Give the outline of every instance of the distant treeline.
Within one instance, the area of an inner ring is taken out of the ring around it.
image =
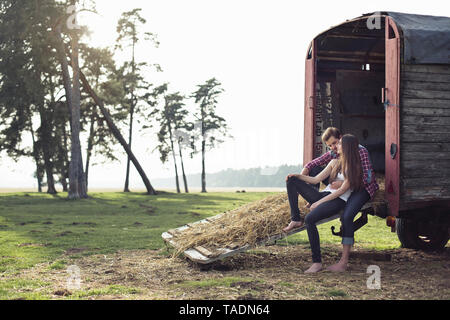
[[[277,167],[254,168],[237,170],[233,169],[228,169],[215,173],[207,173],[208,183],[209,187],[285,187],[286,185],[285,179],[288,174],[301,173],[302,165],[282,165]],[[175,188],[175,178],[156,179],[153,179],[154,183],[157,188]],[[201,173],[197,174],[187,175],[188,184],[192,187],[201,187]]]

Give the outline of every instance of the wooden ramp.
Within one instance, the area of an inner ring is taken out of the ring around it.
[[[280,230],[280,233],[269,237],[253,246],[247,245],[242,246],[232,245],[226,247],[213,250],[199,246],[188,249],[183,252],[185,256],[194,262],[202,264],[208,264],[234,255],[245,251],[257,246],[260,246],[269,243],[273,243],[277,240],[279,240],[291,235],[302,231],[307,228],[303,225],[302,227],[294,229],[286,233]],[[176,248],[177,247],[176,238],[181,232],[199,223],[210,223],[227,213],[223,213],[218,215],[185,225],[178,228],[169,230],[166,232],[162,233],[162,237],[165,242]],[[325,219],[319,221],[316,225],[319,225],[333,220],[339,218],[343,211],[343,210],[337,214]],[[370,203],[362,207],[361,211],[367,211],[371,209]]]

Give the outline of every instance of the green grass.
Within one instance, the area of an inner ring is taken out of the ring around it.
[[[64,253],[70,258],[76,258],[84,255],[113,253],[119,250],[140,249],[159,249],[164,247],[161,235],[164,231],[217,214],[266,197],[272,193],[193,193],[189,194],[161,193],[155,197],[140,193],[118,193],[90,193],[90,198],[77,201],[67,200],[67,193],[60,193],[54,196],[36,193],[22,193],[0,194],[0,273],[13,273],[20,269],[29,268],[38,263],[45,262],[53,262],[50,268],[64,268],[64,261],[57,261]]]
[[[70,297],[72,299],[80,299],[88,297],[104,295],[132,295],[137,294],[141,291],[139,289],[130,287],[126,287],[121,285],[112,285],[102,288],[93,289],[87,290],[79,290],[73,293]]]
[[[15,279],[9,279],[0,281],[0,300],[11,299],[39,300],[49,299],[49,297],[46,293],[48,284],[44,282],[35,280]]]
[[[327,293],[328,296],[333,297],[345,297],[349,296],[343,291],[339,289],[335,289],[333,290],[329,290]]]
[[[0,299],[48,299],[51,295],[48,283],[13,278],[22,269],[30,268],[39,263],[49,263],[48,270],[64,270],[71,259],[94,254],[110,254],[122,250],[157,249],[166,248],[161,236],[164,231],[239,207],[245,204],[262,199],[275,193],[201,193],[179,194],[162,192],[156,196],[149,196],[143,193],[90,193],[90,198],[77,201],[68,200],[66,192],[53,195],[34,193],[0,193]],[[395,233],[391,233],[384,220],[376,217],[369,216],[369,223],[356,233],[355,238],[356,246],[372,249],[383,249],[398,248],[400,244]],[[135,294],[137,289],[118,286],[111,286],[103,288],[77,292],[69,298],[74,299],[98,295]],[[224,278],[181,283],[177,286],[204,287],[229,286],[234,282],[247,281],[246,279]],[[333,221],[318,227],[322,243],[332,243],[339,244],[341,238],[331,235],[330,226],[334,225],[339,228],[339,221]],[[297,244],[309,246],[307,232],[302,232],[276,242],[280,245],[287,244]],[[290,283],[281,283],[288,287]],[[332,292],[328,295],[340,295]]]

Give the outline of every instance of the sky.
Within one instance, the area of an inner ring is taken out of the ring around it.
[[[450,5],[448,1],[350,1],[226,0],[134,0],[120,1],[96,0],[97,14],[86,12],[78,15],[78,23],[87,26],[93,32],[87,42],[98,47],[114,46],[115,42],[117,21],[122,13],[137,8],[142,8],[141,14],[147,21],[144,31],[157,34],[160,45],[156,49],[149,43],[140,45],[137,49],[137,60],[159,64],[163,70],[160,74],[150,69],[146,76],[148,81],[157,85],[169,81],[169,91],[188,95],[196,90],[196,86],[213,77],[220,81],[225,91],[220,95],[216,113],[225,118],[233,137],[206,154],[206,171],[211,173],[230,168],[239,169],[280,165],[285,164],[294,165],[302,163],[304,75],[304,61],[309,44],[316,35],[336,25],[366,13],[381,11],[392,11],[431,15],[450,16]],[[157,151],[153,151],[156,144],[153,131],[142,132],[135,130],[133,138],[133,150],[150,180],[174,176],[173,162],[161,163]],[[126,166],[126,156],[118,145],[117,154],[119,161],[112,163],[102,163],[100,156],[94,159],[98,164],[90,168],[89,187],[94,188],[123,188]],[[33,176],[35,166],[31,158],[15,162],[7,158],[6,154],[0,154],[0,188],[38,187]],[[187,174],[201,173],[201,155],[189,159],[186,154],[185,165]],[[130,176],[130,188],[145,188],[137,172],[133,167]],[[128,59],[130,52],[125,51],[117,56],[119,61]],[[82,137],[82,148],[86,147],[86,137]],[[195,105],[191,103],[186,106],[192,109]],[[127,139],[126,131],[122,130],[123,135]],[[30,142],[29,136],[23,141]]]

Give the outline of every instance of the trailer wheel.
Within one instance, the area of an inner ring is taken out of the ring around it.
[[[401,218],[397,218],[396,223],[396,229],[397,235],[402,245],[402,247],[406,248],[426,250],[440,250],[444,248],[448,241],[449,237],[448,226],[445,225],[441,226],[434,227],[433,232],[427,232],[427,234],[421,234],[420,229],[420,221],[412,219]]]

